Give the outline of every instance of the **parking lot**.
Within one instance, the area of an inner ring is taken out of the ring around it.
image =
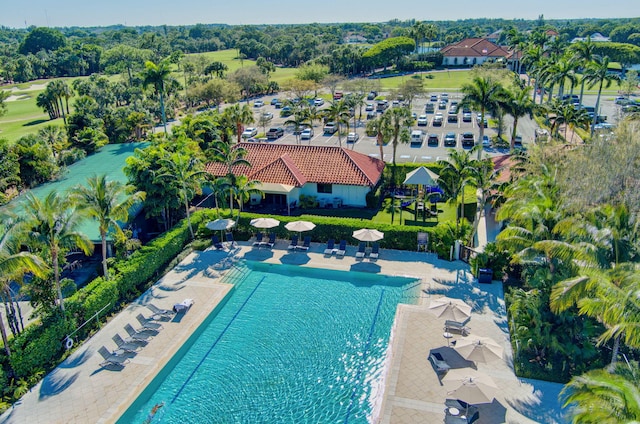
[[[447,93],[448,101],[445,109],[438,109],[438,104],[443,97],[441,92],[432,92],[414,100],[411,109],[417,118],[426,114],[427,125],[419,126],[417,120],[410,130],[422,130],[424,135],[423,144],[414,143],[398,144],[396,161],[400,163],[405,162],[431,162],[448,159],[450,149],[471,149],[470,145],[464,148],[461,141],[464,133],[472,133],[476,144],[480,143],[478,121],[478,111],[471,111],[471,118],[467,123],[463,118],[463,112],[459,109],[455,123],[449,119],[449,109],[452,102],[461,102],[462,93]],[[381,156],[375,138],[366,135],[365,130],[367,112],[362,108],[362,121],[358,121],[354,131],[352,118],[349,131],[358,133],[356,143],[348,143],[346,133],[339,138],[337,133],[324,135],[322,124],[316,120],[311,137],[304,140],[297,140],[292,126],[286,127],[283,123],[292,117],[280,117],[282,107],[278,108],[271,104],[274,97],[284,102],[285,98],[282,95],[278,97],[268,96],[261,98],[264,103],[262,107],[254,107],[255,123],[251,125],[263,133],[263,128],[259,124],[261,114],[266,113],[274,116],[264,128],[279,127],[284,128],[284,135],[275,140],[269,140],[268,142],[292,144],[300,143],[305,144],[335,146],[339,145],[375,157]],[[537,124],[531,119],[525,117],[519,119],[518,130],[524,148],[534,142],[534,135]],[[600,110],[609,117],[609,122],[615,122],[619,114],[612,100],[603,96]],[[501,149],[484,145],[483,154],[487,156],[494,156],[508,153],[508,149]],[[511,116],[505,116],[504,136],[508,138],[511,133],[513,122]],[[383,161],[392,162],[392,148],[388,144],[384,149]],[[425,113],[425,105],[431,102],[433,96],[438,96],[434,106],[434,112]],[[489,127],[483,132],[491,139],[496,135],[496,129]],[[445,138],[447,134],[453,134],[455,144],[445,146]],[[595,96],[585,96],[584,104],[595,104]],[[442,116],[442,124],[434,126],[434,120],[438,113]],[[438,143],[427,143],[428,135],[436,135]],[[365,103],[372,103],[375,110],[376,100],[366,100]],[[320,109],[328,108],[330,102],[326,101]],[[394,106],[389,102],[389,108]],[[355,116],[359,116],[358,109]]]

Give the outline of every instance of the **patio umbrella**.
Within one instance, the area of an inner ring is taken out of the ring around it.
[[[493,339],[485,337],[469,337],[469,338],[458,340],[456,345],[454,348],[458,353],[466,359],[471,361],[484,363],[502,358],[503,348],[494,341]]]
[[[309,231],[314,229],[316,225],[314,223],[307,221],[294,221],[286,224],[285,227],[287,230],[292,231],[300,232]]]
[[[450,320],[458,322],[464,322],[470,317],[472,308],[461,299],[456,299],[443,296],[443,297],[431,301],[429,308],[430,311],[435,314],[438,318],[442,318],[446,320]]]
[[[217,219],[214,221],[208,222],[205,227],[209,229],[210,230],[215,231],[220,230],[221,232],[221,238],[224,239],[222,235],[222,232],[229,229],[233,227],[236,223],[234,220],[230,219]]]
[[[380,240],[384,237],[384,233],[373,229],[361,229],[353,232],[352,236],[358,240],[367,242],[367,248],[370,241],[371,242]]]
[[[447,395],[460,400],[469,404],[489,403],[495,398],[494,393],[498,388],[494,381],[489,376],[467,368],[463,369],[459,369],[451,370],[443,377],[442,382],[452,387],[456,387],[451,391]]]
[[[272,228],[279,226],[280,222],[280,221],[277,220],[272,218],[256,218],[250,221],[250,225],[256,228],[261,228],[265,229]]]

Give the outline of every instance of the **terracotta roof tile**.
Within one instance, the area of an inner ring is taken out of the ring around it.
[[[446,46],[441,51],[444,56],[451,56],[460,57],[464,56],[469,57],[506,57],[509,53],[507,50],[490,41],[483,38],[467,38],[457,43]]]
[[[317,183],[373,186],[379,181],[384,167],[384,162],[366,155],[343,148],[330,146],[313,146],[263,143],[239,143],[248,153],[246,158],[252,167],[240,166],[234,168],[233,172],[237,174],[246,175],[250,178],[265,182],[285,184],[299,187],[308,182]],[[208,163],[206,170],[216,176],[225,176],[227,171],[221,163]]]

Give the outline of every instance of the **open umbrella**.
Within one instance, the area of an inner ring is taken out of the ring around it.
[[[384,233],[377,230],[371,229],[361,229],[353,232],[352,236],[358,240],[361,241],[371,242],[380,240],[384,238]]]
[[[280,222],[280,221],[277,220],[272,218],[256,218],[250,221],[250,225],[256,228],[261,228],[265,229],[272,228],[279,226]]]
[[[503,348],[494,341],[493,339],[485,337],[472,337],[459,340],[454,348],[458,353],[466,359],[476,362],[481,362],[485,363],[493,360],[502,359]]]
[[[429,310],[437,316],[437,317],[458,322],[464,322],[470,317],[472,308],[461,299],[456,299],[443,296],[442,298],[434,299],[430,302]]]
[[[452,391],[448,392],[448,396],[461,400],[469,404],[489,403],[495,398],[494,393],[498,388],[494,381],[488,376],[468,368],[451,370],[443,377],[442,381],[447,385],[454,388]]]
[[[205,225],[209,230],[216,231],[221,230],[221,239],[224,239],[222,232],[231,228],[237,223],[231,219],[217,219],[214,221],[209,222]]]
[[[314,223],[307,221],[293,221],[293,222],[286,223],[285,228],[290,231],[300,232],[309,231],[314,229],[316,225]]]

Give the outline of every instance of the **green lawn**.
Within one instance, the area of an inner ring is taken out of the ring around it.
[[[49,124],[54,123],[62,125],[62,119],[50,121],[49,116],[36,106],[36,97],[42,90],[37,91],[27,91],[23,93],[29,98],[4,103],[7,105],[7,112],[0,120],[0,137],[5,138],[11,142],[16,140],[24,135],[36,132],[41,128]]]
[[[424,86],[427,91],[441,90],[446,89],[453,89],[457,90],[463,84],[471,81],[471,75],[470,70],[440,71],[420,73],[416,73],[424,78]],[[413,76],[399,76],[401,77],[382,78],[380,81],[382,89],[386,90],[398,88],[405,80]]]

